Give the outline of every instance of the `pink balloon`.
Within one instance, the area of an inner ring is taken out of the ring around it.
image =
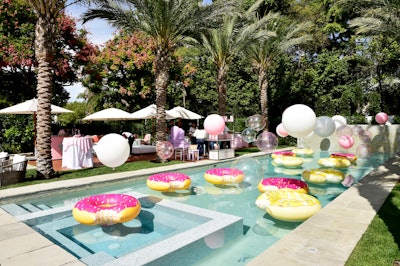
[[[281,123],[277,126],[276,131],[277,135],[281,137],[287,137],[288,135],[288,134],[284,128],[282,123]]]
[[[388,115],[386,113],[382,112],[378,113],[377,113],[375,117],[376,122],[379,124],[385,124],[388,120]]]
[[[224,131],[225,127],[225,121],[223,117],[217,114],[212,114],[208,116],[207,116],[205,120],[204,121],[204,128],[207,133],[211,135],[218,135],[222,133]]]
[[[339,144],[342,148],[348,149],[352,147],[354,145],[354,141],[353,137],[352,137],[348,135],[341,135],[338,140]]]

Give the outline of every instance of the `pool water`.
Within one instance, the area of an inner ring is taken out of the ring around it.
[[[320,157],[329,157],[328,152],[321,152],[305,159],[301,168],[290,168],[276,167],[272,165],[270,156],[252,157],[240,157],[232,161],[196,168],[185,169],[178,171],[190,175],[192,182],[190,190],[165,193],[151,190],[146,185],[146,176],[123,181],[115,184],[101,185],[54,195],[46,195],[1,207],[15,216],[26,217],[20,218],[37,230],[57,243],[79,258],[83,258],[89,254],[100,254],[93,265],[100,265],[108,262],[117,265],[115,260],[142,248],[160,241],[168,237],[179,234],[185,237],[185,232],[190,232],[193,228],[205,226],[213,216],[179,213],[179,209],[152,208],[151,210],[144,208],[139,217],[131,222],[106,228],[97,226],[91,227],[81,225],[74,220],[70,211],[74,204],[79,200],[90,195],[102,193],[121,193],[134,195],[138,193],[144,197],[154,197],[163,203],[162,199],[181,204],[188,205],[241,218],[241,232],[237,236],[235,228],[229,231],[232,236],[221,243],[200,249],[202,254],[195,254],[200,259],[189,262],[193,265],[244,265],[297,227],[300,223],[283,222],[276,220],[255,205],[255,200],[260,194],[257,188],[258,183],[262,177],[270,177],[275,176],[301,179],[301,172],[306,169],[320,168],[317,162]],[[218,186],[208,183],[204,179],[204,172],[213,167],[234,167],[245,171],[245,179],[242,184],[227,186]],[[367,159],[360,159],[347,169],[340,169],[347,175],[351,174],[356,182],[391,157],[385,154],[376,154]],[[336,185],[317,185],[309,184],[311,194],[318,198],[323,207],[347,189],[340,184]],[[183,259],[177,261],[188,262],[183,258],[195,255],[193,249],[183,250],[174,254]],[[154,216],[151,223],[143,222],[142,216],[147,214]],[[77,248],[68,246],[65,242],[72,242],[77,244]],[[46,213],[50,213],[39,218],[35,217],[35,213]],[[160,261],[155,261],[152,265],[163,265]],[[229,226],[237,226],[236,220]],[[57,213],[51,213],[54,209],[58,209]],[[119,240],[110,242],[110,238]],[[61,221],[59,225],[54,221]],[[126,246],[126,242],[132,243]]]

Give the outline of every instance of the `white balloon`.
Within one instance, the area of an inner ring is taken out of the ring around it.
[[[106,135],[101,138],[96,146],[93,147],[99,160],[103,165],[114,168],[119,166],[126,162],[129,156],[130,152],[130,147],[127,139],[120,135],[115,133],[111,133]]]
[[[334,120],[336,127],[337,128],[341,126],[347,125],[347,121],[346,118],[342,117],[344,116],[338,115],[336,115],[331,118]]]
[[[309,107],[305,105],[301,104],[296,104],[289,107],[283,112],[282,117],[282,123],[284,128],[288,134],[294,137],[298,138],[302,138],[306,137],[314,130],[316,122],[316,116],[313,110]]]

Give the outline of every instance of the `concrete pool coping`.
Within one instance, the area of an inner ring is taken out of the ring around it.
[[[356,245],[389,194],[399,179],[400,158],[396,155],[367,175],[359,182],[347,190],[315,215],[300,225],[293,231],[247,264],[252,266],[262,265],[344,265]],[[0,265],[85,265],[72,255],[12,216],[0,209]],[[0,191],[0,201],[10,201],[14,197],[25,195],[32,195],[39,192],[58,190],[62,188],[77,187],[135,176],[149,175],[155,172],[177,170],[183,168],[211,165],[217,163],[213,161],[201,161],[164,167],[90,177],[83,179],[76,179],[3,190]],[[251,156],[263,155],[261,153],[256,153]]]

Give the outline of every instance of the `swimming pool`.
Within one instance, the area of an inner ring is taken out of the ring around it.
[[[96,193],[110,192],[131,193],[139,193],[189,205],[208,209],[220,213],[224,213],[243,218],[243,227],[242,234],[231,241],[224,242],[223,248],[214,248],[198,265],[214,264],[218,263],[242,265],[249,261],[289,232],[299,224],[297,223],[283,223],[270,218],[266,213],[255,206],[254,202],[259,193],[255,186],[256,180],[251,180],[251,175],[263,170],[265,176],[291,176],[295,174],[298,179],[301,169],[286,169],[276,168],[271,165],[269,158],[267,156],[254,159],[237,159],[217,166],[231,166],[244,167],[250,176],[243,185],[236,187],[217,187],[204,182],[203,174],[210,166],[203,167],[199,169],[189,169],[182,171],[188,174],[193,179],[191,192],[173,193],[161,193],[149,190],[146,186],[144,181],[146,177],[140,178],[134,181],[125,181],[120,184],[87,189],[33,200],[22,201],[17,204],[25,209],[33,209],[29,212],[35,213],[34,209],[37,208],[39,213],[60,208],[65,208],[65,216],[70,216],[68,209],[75,202],[81,198]],[[384,155],[375,155],[372,160],[359,160],[357,165],[350,168],[347,172],[352,174],[357,180],[379,165],[389,157]],[[346,189],[339,186],[311,186],[311,192],[318,197],[324,206]],[[305,169],[318,167],[315,161],[319,154],[312,159],[307,159],[303,167]],[[183,257],[187,254],[178,254]],[[193,256],[193,252],[188,255]]]

